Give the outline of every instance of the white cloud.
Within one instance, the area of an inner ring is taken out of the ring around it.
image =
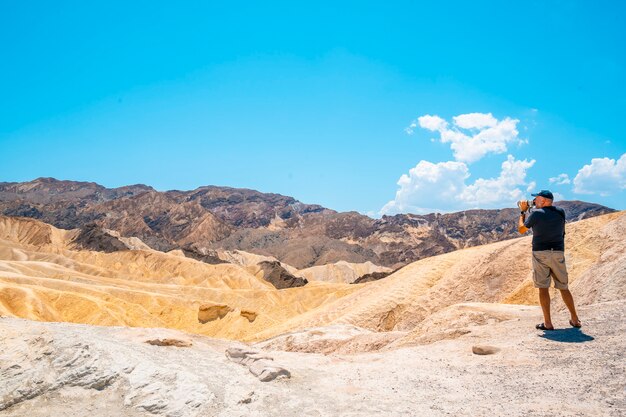
[[[524,198],[525,193],[517,187],[525,185],[526,172],[536,161],[518,161],[512,155],[508,155],[507,160],[502,163],[500,175],[496,178],[486,179],[481,178],[469,185],[465,183],[470,175],[467,165],[463,162],[453,161],[434,163],[426,161],[421,161],[406,174],[402,175],[397,183],[399,187],[395,199],[386,204],[381,210],[380,214],[394,214],[406,212],[418,213],[441,212],[474,208],[502,207],[507,206],[514,207],[517,200]]]
[[[479,179],[473,184],[466,187],[459,197],[468,207],[499,207],[507,205],[514,206],[516,201],[524,198],[525,194],[517,187],[525,184],[526,171],[535,164],[535,160],[516,160],[512,155],[508,155],[507,160],[502,163],[500,177],[489,179]]]
[[[412,135],[414,132],[414,128],[418,127],[417,126],[417,124],[414,120],[409,126],[404,129],[404,130],[407,134]]]
[[[626,152],[616,161],[607,157],[603,158],[593,158],[590,164],[583,166],[578,172],[573,181],[574,186],[572,191],[582,194],[598,194],[602,196],[606,196],[623,191],[626,187]]]
[[[453,117],[454,122],[458,127],[466,129],[479,129],[487,127],[492,127],[496,126],[498,122],[496,118],[490,113],[486,114],[482,113],[470,113]]]
[[[418,123],[420,127],[433,131],[437,131],[440,135],[439,139],[441,143],[449,143],[455,159],[461,162],[471,163],[479,160],[489,153],[497,154],[506,152],[510,143],[525,143],[520,137],[517,128],[518,119],[512,119],[507,117],[499,122],[491,113],[469,113],[453,117],[453,123],[451,127],[448,122],[436,115],[424,115],[415,120],[404,130],[411,135]]]
[[[553,177],[549,178],[549,182],[558,185],[570,184],[570,180],[568,175],[564,173],[557,175],[557,177]]]
[[[537,182],[533,181],[529,183],[526,189],[526,191],[530,193],[531,192],[536,189],[536,183]]]
[[[433,131],[436,131],[446,129],[448,124],[445,120],[437,116],[425,115],[417,119],[419,123],[420,127]],[[416,123],[414,122],[411,124],[413,125]]]
[[[465,180],[469,175],[466,164],[453,161],[434,163],[422,160],[415,167],[410,169],[408,174],[403,174],[397,182],[399,188],[396,193],[395,199],[387,203],[381,210],[381,214],[394,214],[403,212],[424,213],[449,210],[457,195],[462,192],[465,186]]]

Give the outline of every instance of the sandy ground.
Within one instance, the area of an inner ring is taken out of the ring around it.
[[[508,310],[519,308],[516,318],[490,324],[467,324],[469,332],[452,339],[380,352],[345,355],[273,351],[267,352],[275,362],[291,371],[291,378],[261,382],[243,366],[229,361],[224,354],[226,348],[242,344],[172,330],[92,326],[63,323],[44,323],[12,318],[0,318],[0,416],[108,416],[112,415],[217,416],[418,416],[626,416],[625,300],[580,307],[583,330],[570,328],[564,311],[555,313],[556,332],[534,331],[534,324],[541,320],[538,307],[504,306]],[[145,340],[166,337],[193,342],[191,347],[164,347],[148,345]],[[495,346],[499,351],[490,355],[473,355],[472,346]]]

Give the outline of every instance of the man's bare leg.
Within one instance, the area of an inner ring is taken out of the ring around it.
[[[550,303],[550,299],[549,288],[539,288],[539,298],[544,317],[544,324],[546,328],[553,328],[553,325],[551,321]]]
[[[562,298],[570,313],[571,317],[571,321],[575,324],[580,324],[580,322],[576,312],[573,297],[569,289],[560,289],[560,291]]]

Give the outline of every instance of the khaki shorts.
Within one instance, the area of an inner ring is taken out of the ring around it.
[[[554,280],[554,287],[558,289],[568,289],[568,275],[565,262],[564,251],[545,250],[543,251],[532,251],[533,276],[534,286],[537,288],[550,288],[551,276]]]

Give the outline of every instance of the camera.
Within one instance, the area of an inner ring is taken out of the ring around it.
[[[522,211],[528,211],[533,207],[535,206],[535,199],[531,200],[522,200],[517,202],[518,207],[522,210],[522,203],[526,202],[525,203],[527,204],[527,209]]]

